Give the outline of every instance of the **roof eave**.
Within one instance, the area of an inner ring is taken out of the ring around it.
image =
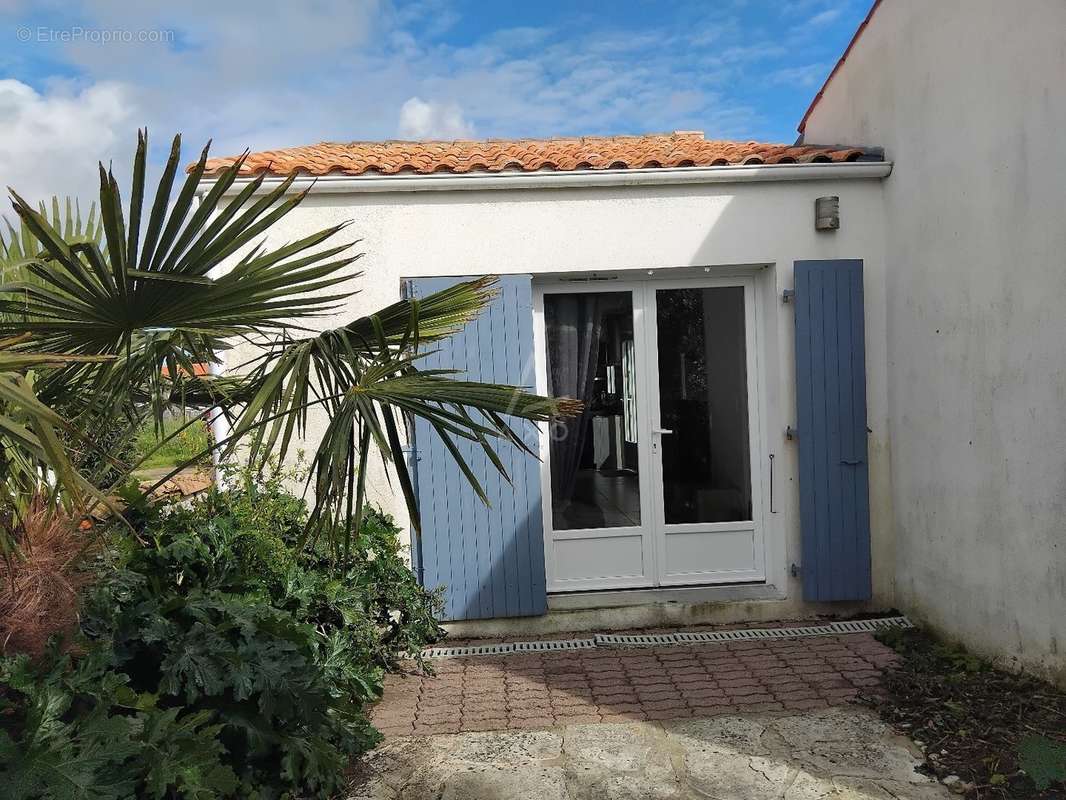
[[[860,161],[856,162],[816,162],[783,164],[631,169],[449,174],[451,173],[347,176],[343,175],[299,176],[289,190],[294,192],[309,188],[315,193],[355,193],[558,188],[765,182],[825,180],[883,179],[891,173],[892,163],[888,161]],[[269,192],[286,177],[269,175],[264,179],[257,193]],[[243,190],[256,176],[238,177],[225,194],[231,195]],[[202,179],[198,188],[199,193],[207,192],[217,178]]]

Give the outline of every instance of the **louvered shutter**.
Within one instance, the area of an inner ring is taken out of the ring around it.
[[[422,525],[420,561],[425,587],[445,586],[446,619],[457,620],[538,615],[546,612],[543,534],[539,461],[500,439],[493,442],[513,482],[505,481],[479,447],[458,437],[454,439],[492,501],[489,508],[478,498],[431,426],[422,420],[415,421],[413,453]],[[426,368],[452,368],[462,370],[466,379],[534,387],[531,275],[501,276],[498,295],[483,314],[458,334],[434,346],[436,352],[419,362]],[[420,278],[409,281],[408,290],[420,298],[470,278]],[[536,450],[538,433],[532,423],[510,420],[527,445]]]

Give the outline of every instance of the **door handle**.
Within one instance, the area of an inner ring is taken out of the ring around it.
[[[770,512],[772,514],[778,513],[774,505],[774,468],[775,454],[770,452],[769,457],[769,470]]]
[[[652,434],[665,435],[674,434],[674,431],[670,429],[657,428],[652,430]]]
[[[841,459],[840,464],[843,465],[856,466],[864,463],[863,459],[855,460]]]

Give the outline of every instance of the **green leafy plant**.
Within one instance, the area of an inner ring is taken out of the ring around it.
[[[302,536],[307,510],[303,502],[285,490],[285,472],[259,482],[247,473],[233,477],[234,489],[214,491],[186,506],[151,510],[138,541],[123,536],[120,568],[108,571],[91,594],[83,614],[83,629],[91,642],[110,647],[115,669],[127,677],[131,692],[156,697],[159,709],[181,709],[179,716],[207,711],[225,751],[217,761],[232,770],[242,784],[265,794],[302,791],[324,796],[338,788],[350,759],[380,739],[368,722],[364,707],[380,697],[383,675],[408,653],[417,654],[442,633],[434,618],[440,600],[420,587],[403,560],[397,529],[386,516],[368,510],[359,538],[343,561],[335,561],[327,547],[298,550],[291,546]]]
[[[1033,781],[1039,791],[1047,790],[1055,782],[1066,782],[1066,742],[1057,741],[1042,735],[1029,735],[1020,742],[1018,747],[1019,765]]]
[[[128,797],[263,798],[295,796],[327,797],[340,788],[352,757],[373,746],[380,738],[367,719],[366,706],[381,696],[383,675],[409,653],[416,655],[442,633],[434,618],[440,599],[419,587],[403,560],[397,529],[387,517],[370,509],[347,557],[338,563],[327,546],[293,549],[305,528],[307,505],[284,488],[295,477],[292,471],[271,473],[262,480],[246,471],[229,473],[232,490],[214,490],[191,504],[169,507],[149,506],[136,538],[126,533],[112,537],[109,562],[83,605],[81,646],[65,656],[56,650],[34,663],[25,656],[0,660],[0,783],[25,800]]]
[[[210,712],[183,713],[180,708],[162,709],[156,705],[157,697],[149,693],[138,694],[129,688],[127,676],[113,669],[109,651],[97,646],[72,664],[70,656],[56,656],[43,668],[23,656],[0,660],[0,782],[9,800],[123,800],[132,796],[157,798],[178,797],[212,800],[229,796],[239,787],[235,773],[221,761],[224,750],[217,738],[221,726],[210,724]]]
[[[251,785],[325,791],[336,789],[350,758],[378,741],[361,709],[364,703],[374,698],[372,679],[328,669],[321,658],[329,641],[312,627],[273,607],[265,597],[199,589],[184,592],[165,584],[168,576],[132,574],[107,586],[100,600],[116,604],[111,610],[94,603],[91,623],[100,633],[109,628],[118,668],[127,672],[133,691],[158,694],[162,706],[206,713],[221,726],[218,737],[226,749],[225,764]]]

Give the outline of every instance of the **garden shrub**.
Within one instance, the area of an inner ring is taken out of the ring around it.
[[[33,661],[25,654],[0,660],[0,782],[5,800],[51,799],[60,800],[116,800],[135,797],[218,798],[232,795],[240,786],[236,775],[225,762],[225,752],[217,737],[222,727],[212,723],[210,711],[184,713],[180,707],[159,708],[156,694],[137,694],[129,688],[126,676],[114,670],[109,649],[97,645],[72,663],[70,656],[55,652],[48,667]]]
[[[361,532],[347,557],[332,555],[323,546],[298,547],[306,513],[303,502],[285,491],[280,477],[260,482],[239,479],[230,491],[215,490],[188,505],[149,512],[136,538],[124,535],[111,549],[114,559],[85,600],[82,627],[86,654],[73,669],[60,659],[34,683],[24,675],[29,666],[22,662],[4,667],[23,679],[9,682],[23,710],[0,719],[0,727],[16,731],[0,741],[0,786],[35,745],[28,708],[39,702],[57,711],[44,751],[59,762],[79,764],[113,779],[117,762],[138,786],[134,794],[161,797],[242,797],[327,796],[342,785],[350,759],[379,741],[365,714],[365,706],[380,696],[383,675],[407,653],[416,653],[441,635],[434,617],[440,599],[419,587],[403,560],[395,526],[388,517],[368,509]],[[185,771],[158,775],[158,747],[164,745],[185,755]],[[80,797],[130,796],[105,791],[70,795]],[[43,788],[27,798],[64,796]],[[116,728],[110,735],[97,737],[102,725]],[[70,701],[40,700],[41,693]]]

